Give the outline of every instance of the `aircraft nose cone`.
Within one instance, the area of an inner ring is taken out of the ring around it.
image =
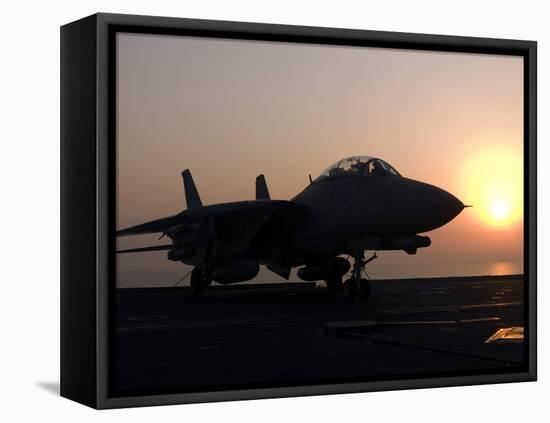
[[[419,183],[416,187],[413,203],[410,209],[418,225],[419,232],[429,231],[445,225],[452,220],[464,209],[464,205],[458,198],[446,191],[435,186],[423,183]]]
[[[456,197],[448,192],[443,190],[441,190],[439,202],[442,216],[448,223],[450,221],[460,214],[464,208],[464,204]]]
[[[430,215],[432,216],[434,223],[440,226],[449,222],[455,218],[464,208],[464,204],[456,197],[450,193],[442,189],[431,186],[427,190],[426,199],[431,209]]]

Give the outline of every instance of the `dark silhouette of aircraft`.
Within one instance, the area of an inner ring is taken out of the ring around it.
[[[297,274],[300,279],[307,281],[325,280],[329,291],[342,291],[347,300],[366,299],[370,296],[370,284],[362,275],[365,265],[376,257],[376,253],[365,261],[364,251],[402,250],[409,254],[416,254],[418,248],[428,247],[431,243],[430,238],[419,234],[441,227],[457,216],[466,206],[454,196],[438,187],[403,177],[391,166],[381,159],[363,156],[342,159],[327,169],[307,186],[304,190],[289,201],[271,200],[264,175],[256,177],[256,200],[225,203],[203,206],[189,169],[182,172],[187,208],[178,214],[120,230],[115,235],[120,236],[160,233],[173,241],[167,245],[121,250],[116,253],[133,253],[149,251],[168,250],[168,259],[194,266],[191,275],[191,291],[197,296],[213,281],[226,284],[250,280],[258,274],[260,264],[288,280],[292,267],[299,267]],[[342,284],[342,279],[351,270],[351,276]],[[344,254],[354,258],[353,265],[346,259]]]

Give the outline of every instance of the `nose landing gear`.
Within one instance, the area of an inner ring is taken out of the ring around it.
[[[377,258],[376,252],[368,260],[364,260],[364,252],[362,251],[354,256],[354,263],[351,277],[344,282],[343,291],[344,299],[349,302],[360,301],[368,301],[371,294],[371,286],[369,280],[361,277],[362,272],[367,264]]]

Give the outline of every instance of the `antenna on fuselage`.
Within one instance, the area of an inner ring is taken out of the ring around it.
[[[311,185],[313,182],[311,174],[307,175],[309,176],[309,181]]]

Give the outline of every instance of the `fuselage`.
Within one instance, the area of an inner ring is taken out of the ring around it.
[[[456,197],[440,188],[414,180],[397,176],[385,176],[378,180],[370,179],[361,179],[352,177],[332,179],[313,183],[296,196],[291,201],[308,207],[309,212],[292,236],[293,242],[305,241],[322,238],[331,238],[337,240],[347,240],[358,236],[373,235],[388,236],[416,234],[430,231],[446,224],[459,214],[464,206]]]
[[[231,257],[246,256],[264,263],[275,261],[294,266],[320,261],[341,254],[348,253],[350,243],[359,240],[371,239],[375,242],[410,237],[439,228],[449,222],[463,210],[464,206],[461,201],[448,192],[432,185],[399,176],[389,175],[368,179],[349,177],[334,178],[312,183],[289,201],[303,207],[302,216],[290,224],[276,250],[264,250],[239,242],[229,243],[224,247]],[[199,214],[215,215],[217,211],[240,210],[259,204],[256,200],[207,206]],[[372,244],[364,249],[390,249],[377,244]],[[202,260],[201,253],[188,264]]]
[[[312,183],[290,201],[307,207],[308,212],[290,235],[288,246],[309,256],[320,256],[344,253],[340,249],[356,238],[372,236],[380,238],[388,237],[409,236],[430,231],[447,224],[464,209],[463,203],[451,194],[435,186],[399,176],[388,175],[377,178],[366,179],[351,177],[334,178]]]

